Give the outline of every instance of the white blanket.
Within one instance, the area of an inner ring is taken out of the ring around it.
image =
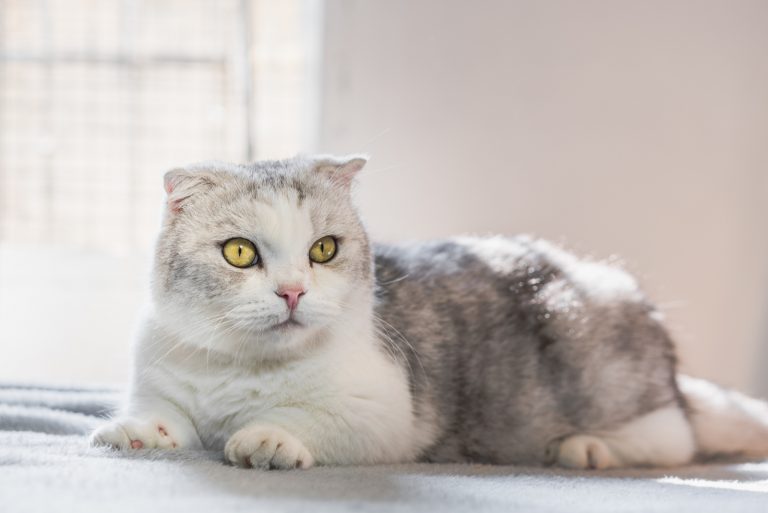
[[[0,387],[0,512],[170,512],[285,511],[320,513],[328,511],[406,511],[421,512],[480,511],[653,512],[761,512],[768,512],[768,463],[694,466],[676,469],[589,472],[476,465],[433,465],[421,464],[369,467],[325,468],[286,472],[237,469],[225,464],[220,454],[208,452],[175,452],[137,451],[127,455],[88,448],[85,434],[107,414],[117,400],[117,392],[106,389],[66,388],[8,385]]]

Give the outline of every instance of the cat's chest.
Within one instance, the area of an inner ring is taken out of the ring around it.
[[[315,402],[319,391],[330,383],[329,379],[322,379],[314,369],[288,367],[275,372],[265,371],[256,372],[245,369],[209,369],[203,374],[198,374],[182,385],[185,391],[183,405],[194,424],[205,446],[211,448],[220,448],[233,433],[269,410],[295,406],[310,401]]]

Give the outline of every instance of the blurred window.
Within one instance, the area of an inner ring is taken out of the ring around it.
[[[199,160],[247,161],[313,151],[317,127],[317,102],[322,2],[311,0],[0,0],[0,349],[0,379],[59,381],[125,381],[130,372],[131,331],[146,295],[150,249],[158,229],[163,201],[162,174],[170,168]]]
[[[272,152],[306,150],[307,96],[313,50],[305,37],[311,3],[298,1],[275,2],[239,0],[0,0],[0,242],[53,244],[118,252],[148,248],[157,225],[161,194],[160,176],[168,168],[198,160],[215,159],[245,161],[270,154],[260,144],[272,147]]]

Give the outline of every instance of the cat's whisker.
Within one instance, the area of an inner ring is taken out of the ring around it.
[[[175,343],[163,354],[154,358],[153,365],[163,360],[169,355],[181,346],[187,344],[184,340],[179,338],[179,340]],[[150,345],[156,347],[165,342],[173,337],[178,338],[177,336],[168,334],[159,336],[159,338],[149,339]],[[207,322],[199,320],[192,326],[196,327],[189,333],[194,334],[196,332],[200,332],[207,327]],[[216,318],[214,316],[210,319]]]
[[[380,132],[368,140],[361,146],[366,147],[367,147],[378,139],[390,132],[393,129],[390,127],[384,129]]]
[[[428,384],[429,378],[420,356],[412,344],[392,325],[373,312],[372,315],[374,333],[384,341],[382,345],[395,362],[401,361],[408,369],[409,375],[413,376],[414,372],[410,359],[407,355],[404,348],[397,341],[401,341],[413,356],[419,366],[423,378]],[[362,307],[358,304],[352,304],[342,301],[338,303],[347,313],[352,315]],[[388,329],[393,331],[396,338],[389,334]],[[397,351],[400,356],[399,359],[393,351]]]
[[[204,345],[190,345],[186,340],[180,340],[167,349],[165,353],[156,357],[153,363],[156,363],[163,360],[181,346],[186,345],[192,348],[190,352],[181,362],[185,362],[202,350],[206,350],[206,369],[208,369],[212,340],[220,336],[224,335],[236,328],[228,325],[233,323],[228,317],[230,310],[223,313],[195,319],[190,326],[188,323],[184,336],[190,339],[196,338],[200,333],[209,332],[210,335]],[[164,343],[168,340],[178,338],[178,335],[166,334],[149,341],[151,345],[157,346]],[[219,330],[224,327],[223,331]]]
[[[397,278],[387,281],[382,282],[378,282],[378,285],[383,286],[385,286],[393,284],[401,281],[406,279],[410,277],[410,273],[407,273]]]

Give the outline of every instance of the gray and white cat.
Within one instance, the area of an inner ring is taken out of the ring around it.
[[[92,435],[92,444],[123,448],[203,448],[219,450],[235,465],[283,469],[313,466],[421,461],[545,465],[596,468],[644,465],[669,466],[685,464],[698,455],[733,454],[768,458],[768,405],[702,381],[677,375],[674,347],[660,317],[631,276],[614,267],[577,258],[548,243],[526,237],[464,238],[406,246],[372,247],[349,196],[351,184],[365,158],[316,156],[241,165],[209,163],[171,171],[164,176],[168,202],[157,246],[153,278],[153,302],[138,339],[130,398],[121,413]]]

